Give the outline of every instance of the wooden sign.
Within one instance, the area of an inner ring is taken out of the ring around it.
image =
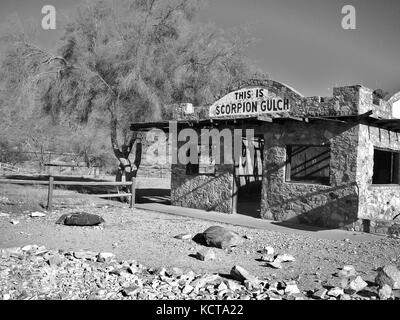
[[[242,89],[230,93],[215,102],[210,108],[209,114],[210,118],[231,117],[250,116],[255,115],[277,113],[290,111],[290,103],[289,99],[283,99],[278,97],[274,98],[268,97],[267,89],[263,88],[256,87],[252,88]]]

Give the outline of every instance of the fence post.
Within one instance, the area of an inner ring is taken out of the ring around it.
[[[48,198],[47,205],[47,210],[50,211],[52,210],[52,204],[53,190],[53,186],[54,178],[51,174],[49,177]]]
[[[135,202],[135,188],[136,178],[134,177],[132,177],[131,184],[131,193],[130,204],[130,208],[134,208]]]

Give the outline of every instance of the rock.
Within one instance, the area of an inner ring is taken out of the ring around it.
[[[262,261],[267,262],[274,262],[275,258],[274,259],[274,255],[263,255],[261,258]]]
[[[351,300],[351,296],[347,294],[344,294],[340,296],[340,300]]]
[[[367,287],[369,285],[359,276],[358,275],[355,279],[351,280],[349,286],[351,290],[355,291],[355,293],[361,291]]]
[[[232,291],[242,290],[242,286],[236,282],[231,280],[226,280],[226,284],[228,289]]]
[[[286,281],[285,294],[290,295],[300,294],[301,293],[298,287],[296,282],[294,281],[288,281],[287,283]]]
[[[351,277],[356,276],[357,273],[354,267],[355,266],[349,265],[345,265],[338,273],[339,276],[342,277]]]
[[[187,285],[182,289],[182,293],[185,294],[190,294],[194,289],[194,287],[190,285]]]
[[[213,250],[209,249],[208,250],[204,250],[197,252],[196,256],[198,260],[205,261],[215,260],[216,258],[216,256]]]
[[[36,251],[39,247],[36,245],[27,245],[21,248],[21,250],[25,252],[31,252]]]
[[[63,214],[56,222],[56,224],[62,224],[70,226],[93,226],[98,225],[104,222],[105,222],[103,218],[97,215],[87,213],[83,212],[76,212],[78,213],[73,213]]]
[[[179,277],[183,275],[184,274],[183,270],[177,267],[173,267],[171,271],[172,272],[168,272],[169,275],[175,277]]]
[[[346,294],[350,294],[351,295],[356,293],[362,290],[367,287],[368,284],[359,276],[356,277],[352,276],[353,277],[346,278],[342,278],[341,282],[341,286]]]
[[[331,296],[336,298],[344,294],[344,290],[343,289],[338,287],[335,287],[331,289],[327,292],[328,297],[329,296]]]
[[[129,266],[127,269],[128,272],[132,274],[135,274],[140,272],[140,270],[137,266],[133,264],[134,265]]]
[[[132,296],[137,294],[141,289],[141,287],[137,285],[132,285],[127,287],[122,290],[122,294],[126,296]]]
[[[276,261],[272,262],[268,262],[267,265],[275,269],[281,269],[282,267],[281,263]]]
[[[10,294],[4,294],[3,296],[3,300],[10,300],[11,297]]]
[[[248,235],[244,235],[243,238],[248,240],[252,240],[252,237]]]
[[[259,281],[256,277],[252,276],[248,271],[241,267],[237,265],[231,269],[230,276],[231,274],[232,278],[242,283],[244,283],[245,280],[247,280],[258,283]]]
[[[115,256],[113,253],[107,252],[102,252],[97,255],[97,262],[108,262],[112,260]]]
[[[6,256],[17,257],[21,256],[23,253],[22,249],[19,247],[10,247],[12,248],[7,248],[3,249],[3,251]]]
[[[312,297],[315,299],[324,299],[327,292],[327,289],[323,288],[320,289],[313,293]]]
[[[380,287],[382,287],[386,284],[392,288],[393,289],[400,289],[400,272],[395,265],[388,265],[379,269],[375,281]]]
[[[16,225],[20,223],[18,220],[14,220],[14,219],[10,221],[11,224]]]
[[[390,298],[391,298],[392,294],[392,289],[388,284],[384,284],[379,290],[378,293],[380,300],[386,300]]]
[[[88,251],[78,251],[73,253],[73,256],[78,259],[85,259],[90,260],[96,258],[96,257],[98,254],[94,252]]]
[[[268,246],[266,247],[265,247],[262,249],[260,251],[261,254],[271,256],[269,255],[274,255],[275,252],[273,247],[269,246]]]
[[[62,264],[62,260],[60,256],[61,255],[56,254],[51,256],[47,259],[47,263],[51,266],[60,266]]]
[[[188,240],[192,238],[192,235],[191,234],[187,234],[184,233],[180,234],[174,237],[174,238],[182,240]]]
[[[222,282],[218,285],[217,290],[220,291],[224,291],[228,289],[228,286],[223,282]]]
[[[203,232],[202,236],[206,245],[210,246],[224,249],[239,245],[243,242],[243,238],[235,232],[219,226],[212,226]]]
[[[33,212],[29,215],[32,217],[45,217],[46,215],[45,213],[41,212]]]
[[[295,260],[295,259],[292,255],[286,254],[281,254],[276,257],[274,261],[279,263],[284,262],[294,262]]]

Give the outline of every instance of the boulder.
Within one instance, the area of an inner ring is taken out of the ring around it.
[[[382,287],[386,284],[392,288],[393,289],[400,289],[400,272],[395,265],[389,265],[383,267],[378,270],[378,274],[375,279],[375,282],[381,287]]]
[[[243,239],[240,235],[235,232],[220,226],[213,226],[205,230],[202,234],[205,245],[219,248],[224,249],[234,246],[240,245],[243,241]]]
[[[56,224],[62,224],[70,226],[93,226],[98,225],[104,222],[105,222],[103,218],[97,215],[91,214],[84,212],[79,212],[75,213],[63,214],[56,222]]]

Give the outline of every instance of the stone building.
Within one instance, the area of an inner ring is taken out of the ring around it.
[[[143,130],[155,127],[165,130],[171,130],[170,120],[174,120],[178,133],[187,128],[195,130],[200,138],[203,129],[229,130],[232,134],[236,128],[242,130],[241,141],[242,153],[231,163],[214,163],[211,154],[209,159],[198,149],[199,162],[186,164],[176,161],[171,166],[171,201],[172,205],[216,211],[227,214],[239,213],[272,220],[334,228],[371,232],[384,233],[396,222],[400,209],[400,93],[388,98],[360,85],[334,88],[332,97],[305,97],[288,86],[272,80],[249,82],[230,90],[211,106],[188,108],[184,105],[176,106],[172,119],[154,123],[133,123],[131,130]],[[253,136],[249,138],[243,133],[248,129],[253,129]],[[177,141],[176,149],[185,145],[186,141]],[[225,139],[221,139],[220,152],[224,147]]]

